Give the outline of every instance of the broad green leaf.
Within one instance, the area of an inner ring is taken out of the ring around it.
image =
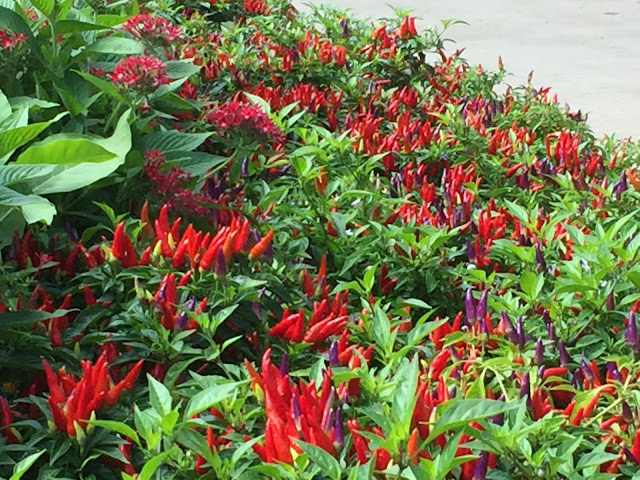
[[[22,311],[0,313],[0,328],[14,328],[32,324],[42,321],[62,316],[69,312],[69,310],[57,310],[53,312],[44,312],[36,310],[20,310]]]
[[[121,422],[109,420],[94,420],[89,421],[90,424],[107,429],[128,437],[132,440],[138,445],[140,445],[140,440],[138,435],[136,431],[132,428],[126,424]]]
[[[50,224],[56,211],[54,205],[44,198],[37,195],[25,195],[3,186],[0,186],[0,206],[19,208],[27,223],[34,223],[40,221]]]
[[[165,132],[153,132],[142,137],[140,148],[142,150],[156,149],[163,152],[190,151],[195,149],[204,143],[211,134],[209,133],[186,133],[172,130]]]
[[[29,456],[20,461],[15,465],[13,469],[13,473],[9,480],[20,480],[23,476],[39,458],[42,455],[46,452],[46,448],[42,450]]]
[[[30,110],[35,109],[44,109],[53,108],[58,106],[60,104],[31,97],[23,96],[16,97],[10,97],[9,102],[12,109],[18,109],[26,107]],[[2,119],[1,114],[0,116],[0,122]]]
[[[0,131],[5,131],[20,127],[26,126],[28,123],[28,116],[29,112],[27,107],[23,107],[18,109],[12,113],[1,122],[0,123]]]
[[[519,408],[519,403],[507,403],[495,400],[485,399],[451,399],[438,407],[438,418],[429,436],[431,440],[447,430],[452,430],[466,425],[474,421],[484,418],[492,417],[511,410]]]
[[[144,53],[144,45],[136,40],[120,37],[111,36],[109,37],[104,37],[88,46],[83,53],[83,55],[94,53],[100,53],[122,55],[139,55]]]
[[[11,186],[16,184],[28,182],[28,183],[32,184],[43,178],[50,176],[59,166],[47,164],[43,165],[20,165],[13,163],[0,166],[0,186]]]
[[[91,31],[104,30],[110,29],[110,27],[104,25],[87,22],[80,21],[76,20],[60,20],[56,25],[56,34],[62,35],[63,34],[73,34]]]
[[[59,134],[44,142],[34,144],[19,156],[16,162],[19,164],[49,164],[62,165],[77,164],[79,159],[86,163],[98,163],[113,159],[116,155],[86,138],[77,138],[67,137],[66,134]]]
[[[171,394],[167,388],[153,377],[151,375],[147,374],[149,385],[149,396],[151,405],[156,412],[162,417],[170,413],[171,412],[172,400]]]
[[[51,224],[57,211],[55,205],[43,197],[33,196],[41,200],[40,202],[21,206],[22,214],[28,224],[42,222],[47,225]]]
[[[45,16],[49,17],[54,9],[55,4],[55,0],[31,0],[31,2],[35,8],[42,12]]]
[[[106,14],[100,14],[96,16],[95,22],[102,25],[109,27],[114,27],[122,24],[127,20],[128,16],[124,15]]]
[[[108,81],[95,76],[89,73],[76,70],[74,72],[83,77],[101,91],[117,100],[123,104],[127,102],[126,98],[122,95],[116,86],[112,83]]]
[[[339,462],[330,454],[323,449],[317,446],[297,439],[296,442],[313,463],[321,469],[324,475],[328,476],[332,479],[336,480],[340,480],[342,472]]]
[[[2,165],[16,149],[24,145],[36,137],[53,123],[57,121],[68,114],[65,112],[46,122],[42,122],[16,128],[0,132],[0,165]]]
[[[184,415],[187,419],[192,417],[192,416],[208,409],[225,399],[231,397],[240,383],[226,383],[210,387],[200,392],[192,397],[187,405]]]
[[[195,65],[191,62],[186,60],[174,60],[166,62],[166,68],[167,76],[174,79],[181,78],[185,78],[195,74],[199,72],[202,67]]]
[[[132,145],[131,129],[128,122],[132,111],[129,109],[122,114],[117,123],[114,132],[112,136],[107,138],[103,138],[95,136],[90,137],[93,142],[101,146],[107,150],[116,154],[124,163],[124,157],[130,152]]]
[[[72,191],[86,186],[108,176],[124,163],[126,155],[131,147],[131,135],[128,119],[130,112],[129,110],[120,117],[113,135],[106,139],[101,137],[66,134],[53,135],[46,140],[33,145],[26,150],[18,159],[17,163],[37,163],[54,164],[62,166],[51,177],[35,187],[32,192],[39,194],[55,193]]]
[[[0,123],[10,116],[12,112],[12,105],[0,89]]]

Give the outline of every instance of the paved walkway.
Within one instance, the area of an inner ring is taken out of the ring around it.
[[[470,62],[483,64],[486,68],[496,69],[496,58],[501,54],[506,69],[514,74],[506,80],[512,84],[523,84],[529,71],[534,70],[533,83],[540,86],[551,86],[553,91],[558,93],[560,101],[569,103],[572,109],[589,112],[589,124],[596,134],[616,133],[618,137],[640,137],[640,0],[407,0],[293,0],[298,7],[305,3],[332,3],[342,8],[350,8],[359,16],[375,18],[392,16],[393,12],[388,4],[403,8],[411,8],[424,25],[438,25],[441,18],[453,18],[464,20],[470,25],[458,25],[450,27],[445,36],[456,41],[458,47],[466,47],[464,55]]]

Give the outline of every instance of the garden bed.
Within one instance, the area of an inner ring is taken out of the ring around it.
[[[411,15],[370,23],[326,7],[302,15],[285,0],[160,3],[31,1],[32,6],[0,3],[0,296],[0,477],[42,479],[253,479],[434,479],[633,478],[640,469],[637,309],[640,305],[637,221],[640,180],[635,171],[636,143],[594,138],[581,114],[559,104],[551,89],[530,84],[496,93],[506,71],[499,60],[496,72],[466,63],[459,52],[444,51],[445,26],[419,32]]]

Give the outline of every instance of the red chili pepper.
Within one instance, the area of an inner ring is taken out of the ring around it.
[[[130,239],[124,229],[124,222],[120,222],[116,227],[111,251],[115,258],[119,260],[124,268],[132,267],[138,265],[135,249]]]

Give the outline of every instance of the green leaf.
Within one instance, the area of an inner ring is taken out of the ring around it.
[[[14,328],[33,324],[45,320],[62,316],[69,312],[69,310],[57,310],[53,312],[45,312],[34,310],[22,310],[20,311],[0,313],[0,328]]]
[[[131,147],[131,133],[128,123],[129,109],[121,117],[112,136],[108,138],[67,134],[53,135],[46,140],[35,144],[30,147],[18,157],[17,164],[32,163],[55,164],[61,167],[53,173],[51,177],[32,189],[35,194],[42,194],[67,192],[82,188],[108,176],[124,163],[126,155]]]
[[[0,165],[4,163],[3,160],[8,160],[9,156],[18,148],[24,145],[36,137],[53,123],[57,121],[68,114],[65,112],[46,122],[42,122],[16,128],[0,132]]]
[[[379,305],[375,305],[374,308],[372,323],[372,330],[374,342],[386,352],[389,350],[389,345],[391,333],[390,334],[391,325],[386,313],[381,309]]]
[[[51,164],[60,165],[77,164],[79,158],[84,162],[98,163],[113,159],[116,155],[100,146],[88,138],[79,138],[67,137],[66,134],[59,134],[51,137],[49,140],[39,143],[33,145],[19,156],[16,163],[21,164]]]
[[[378,262],[376,264],[369,266],[365,272],[362,281],[363,286],[368,293],[372,290],[375,280],[375,276],[378,266]]]
[[[37,195],[25,195],[3,186],[0,186],[0,206],[20,208],[27,223],[34,223],[43,220],[46,224],[50,224],[56,211],[54,205],[46,199]]]
[[[198,73],[200,71],[201,67],[194,64],[190,61],[186,60],[175,60],[166,62],[166,68],[167,76],[174,79],[181,78],[186,78]]]
[[[106,14],[100,14],[96,16],[95,22],[102,25],[109,27],[114,27],[122,24],[127,20],[128,16],[124,15]]]
[[[127,103],[127,99],[122,95],[118,89],[114,84],[110,82],[95,76],[89,73],[76,70],[74,72],[84,78],[93,85],[101,91],[122,103]]]
[[[9,101],[11,108],[16,109],[24,108],[25,107],[30,110],[33,109],[44,109],[53,108],[58,106],[60,104],[31,97],[23,96],[19,96],[10,98]],[[3,119],[0,113],[0,121]]]
[[[1,166],[0,167],[0,186],[8,186],[28,182],[30,183],[42,178],[50,176],[59,167],[55,165],[20,165],[13,163]]]
[[[110,27],[104,25],[86,22],[75,20],[59,20],[56,25],[56,34],[60,35],[69,34],[73,34],[91,31],[95,31],[104,30],[110,29]]]
[[[140,445],[140,440],[138,435],[136,431],[132,428],[124,423],[116,421],[108,420],[90,420],[89,423],[96,426],[111,430],[122,435],[130,438],[138,445]]]
[[[522,291],[532,300],[537,299],[544,285],[544,276],[530,271],[525,271],[522,275],[520,279],[520,286]]]
[[[139,480],[151,480],[153,475],[164,460],[168,456],[173,453],[171,449],[153,457],[149,460],[145,464],[137,478]]]
[[[492,417],[511,410],[519,408],[519,403],[507,403],[495,400],[485,399],[451,399],[438,407],[438,418],[429,436],[431,441],[440,434],[449,430],[453,430],[466,425],[474,421],[484,418]]]
[[[408,438],[410,431],[411,421],[416,401],[416,393],[418,378],[418,359],[416,354],[410,362],[406,361],[396,374],[393,380],[397,381],[391,408],[391,413],[394,419],[394,426],[398,428],[402,439]]]
[[[45,16],[49,17],[54,9],[55,4],[55,0],[31,0],[31,2],[35,8],[42,12]]]
[[[195,149],[201,145],[210,137],[211,133],[186,133],[172,130],[165,132],[153,132],[142,137],[140,148],[142,150],[156,149],[165,153],[170,152],[183,151],[190,151]]]
[[[338,461],[330,454],[323,449],[315,445],[296,439],[296,442],[307,456],[311,459],[311,461],[321,469],[324,475],[326,475],[335,480],[339,480],[341,478],[342,470]]]
[[[29,456],[20,461],[15,465],[13,469],[13,473],[9,480],[20,480],[23,476],[39,458],[42,455],[46,452],[46,448],[42,450]]]
[[[7,98],[0,89],[0,123],[10,116],[12,112],[12,106]]]
[[[187,419],[192,417],[192,416],[208,409],[217,404],[221,401],[232,396],[239,385],[238,381],[233,383],[226,383],[210,387],[200,392],[192,397],[187,405],[184,415]]]
[[[85,55],[92,53],[98,53],[122,55],[138,55],[143,54],[145,49],[143,44],[135,40],[127,38],[110,36],[101,38],[87,47],[83,53]]]
[[[147,374],[149,385],[149,396],[151,405],[156,412],[162,417],[166,416],[171,412],[172,400],[171,394],[167,388],[153,377],[151,375]]]

